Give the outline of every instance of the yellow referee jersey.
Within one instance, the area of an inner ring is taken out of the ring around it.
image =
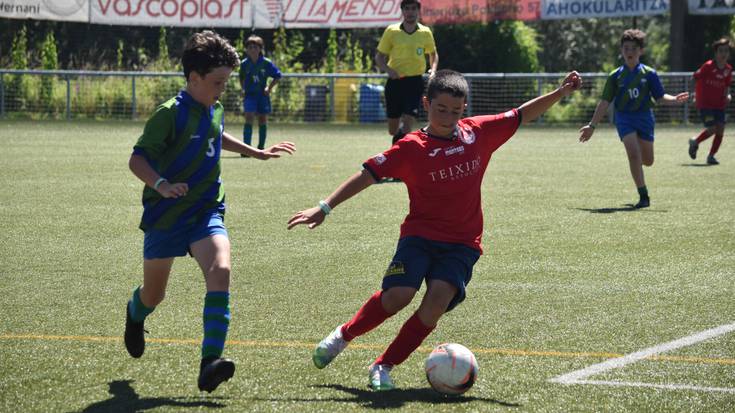
[[[397,23],[387,27],[382,36],[378,46],[378,51],[383,54],[388,56],[388,66],[398,72],[401,77],[422,75],[426,70],[426,59],[425,55],[430,54],[435,52],[436,48],[432,32],[428,27],[419,23],[415,32],[409,34],[401,29],[401,23]]]

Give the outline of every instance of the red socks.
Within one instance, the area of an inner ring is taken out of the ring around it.
[[[708,131],[709,130],[705,129],[697,136],[696,141],[696,143],[699,144],[710,137],[713,133],[708,132]]]
[[[421,344],[426,337],[432,332],[435,327],[428,327],[423,324],[419,318],[417,313],[414,313],[405,323],[400,330],[397,336],[381,356],[376,359],[375,364],[387,364],[392,366],[400,364],[408,358]]]
[[[713,156],[718,150],[722,141],[723,137],[723,135],[716,134],[713,141],[710,151],[709,155]]]
[[[385,320],[393,315],[386,312],[383,307],[381,297],[383,291],[377,291],[363,305],[353,317],[353,318],[342,326],[342,336],[348,342],[359,336],[363,335],[381,324]]]

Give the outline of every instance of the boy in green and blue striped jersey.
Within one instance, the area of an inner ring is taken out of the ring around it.
[[[245,42],[246,56],[240,65],[239,76],[240,83],[244,94],[243,107],[246,119],[243,131],[243,141],[250,146],[252,137],[254,119],[257,113],[259,128],[258,133],[259,137],[258,148],[263,150],[267,135],[267,117],[272,111],[270,95],[274,87],[283,75],[276,65],[263,55],[264,43],[261,37],[251,34]],[[267,80],[269,77],[273,79],[268,84]]]
[[[198,388],[211,393],[221,382],[233,377],[235,366],[232,360],[221,358],[229,326],[230,245],[224,222],[225,196],[220,175],[220,154],[223,149],[265,160],[280,157],[280,152],[292,154],[295,149],[291,142],[283,142],[260,151],[224,132],[224,109],[219,99],[233,70],[239,63],[237,52],[225,39],[210,30],[192,35],[187,44],[181,59],[187,86],[178,95],[159,106],[147,122],[143,133],[135,145],[129,163],[130,170],[146,184],[143,193],[144,210],[140,226],[144,233],[143,285],[135,289],[126,309],[125,346],[131,357],[140,358],[144,351],[144,320],[163,299],[174,258],[188,253],[195,258],[203,272],[206,286],[203,315],[204,333]]]
[[[615,106],[615,122],[618,134],[625,147],[632,177],[639,194],[639,202],[633,205],[633,208],[645,208],[651,204],[644,178],[643,165],[650,166],[654,163],[654,129],[655,121],[652,108],[658,102],[669,104],[683,103],[688,100],[689,94],[685,92],[673,96],[665,93],[655,69],[640,63],[640,57],[644,54],[645,33],[636,29],[630,29],[623,32],[620,43],[624,64],[610,73],[604,88],[602,98],[598,104],[590,122],[580,129],[580,141],[585,142],[591,138],[597,124],[601,121],[611,101]]]

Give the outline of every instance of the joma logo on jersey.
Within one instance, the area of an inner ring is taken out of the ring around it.
[[[435,157],[441,150],[441,148],[435,148],[427,155],[430,157]]]
[[[472,160],[453,165],[449,167],[434,171],[429,172],[432,182],[451,180],[455,180],[476,174],[480,168],[480,156]]]

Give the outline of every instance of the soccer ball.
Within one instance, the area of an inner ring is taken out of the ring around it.
[[[472,387],[476,380],[479,367],[474,355],[470,350],[460,344],[452,343],[443,343],[434,348],[434,349],[425,361],[425,371],[427,379],[432,388],[438,392],[451,395],[456,395],[464,393]]]

